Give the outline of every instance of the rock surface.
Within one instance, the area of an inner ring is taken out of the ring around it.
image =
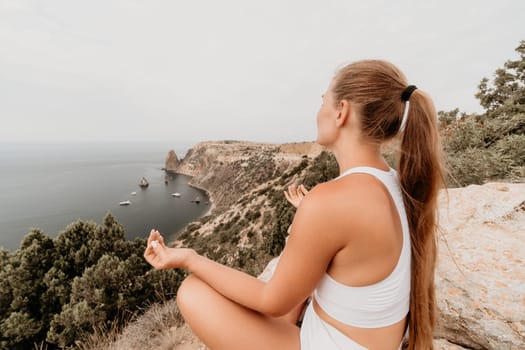
[[[513,184],[489,183],[482,186],[474,185],[441,193],[440,202],[439,260],[436,281],[440,319],[437,335],[454,343],[475,349],[525,349],[525,244],[525,184]]]
[[[170,150],[167,155],[165,161],[165,167],[164,167],[166,171],[175,172],[177,169],[179,165],[179,160],[174,150]]]

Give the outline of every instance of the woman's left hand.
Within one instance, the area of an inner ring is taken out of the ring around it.
[[[156,230],[151,230],[150,235],[147,242],[147,246],[143,257],[156,269],[180,268],[184,268],[186,267],[191,256],[196,254],[194,250],[183,248],[172,248],[168,247],[164,244],[164,240],[161,234]]]
[[[297,186],[291,185],[289,186],[287,191],[284,191],[284,194],[289,203],[290,203],[296,208],[298,208],[302,200],[306,195],[309,191],[305,188],[305,186],[301,184],[301,185]]]

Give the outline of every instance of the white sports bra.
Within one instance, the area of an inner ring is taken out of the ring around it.
[[[411,248],[408,222],[398,178],[397,173],[394,169],[387,171],[369,167],[358,167],[347,170],[336,179],[355,173],[364,173],[372,175],[382,182],[390,194],[400,217],[403,236],[403,242],[399,260],[390,275],[381,281],[371,285],[356,287],[345,285],[335,280],[326,272],[314,292],[314,297],[320,307],[333,318],[351,326],[363,328],[375,328],[388,326],[400,321],[408,314],[410,297],[411,273]]]

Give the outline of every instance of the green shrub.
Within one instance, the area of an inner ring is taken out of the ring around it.
[[[79,221],[71,224],[53,240],[37,229],[25,236],[19,248],[14,254],[0,250],[0,276],[2,280],[0,291],[0,349],[32,349],[35,343],[50,350],[69,347],[95,329],[112,326],[120,327],[122,320],[140,312],[147,305],[157,300],[173,296],[184,276],[181,271],[153,271],[142,256],[146,244],[145,240],[126,241],[124,237],[124,230],[109,213],[104,219],[103,225]]]
[[[481,105],[486,108],[485,113],[478,115],[462,115],[458,118],[458,110],[448,112],[440,112],[440,123],[449,174],[447,182],[449,186],[463,186],[471,184],[481,184],[487,181],[499,180],[514,181],[523,181],[525,168],[525,41],[522,41],[516,50],[519,55],[519,60],[510,60],[505,63],[503,68],[496,70],[493,81],[483,78],[479,86],[479,90],[476,96],[480,101]]]

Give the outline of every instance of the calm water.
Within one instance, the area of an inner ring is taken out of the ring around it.
[[[125,228],[127,238],[146,237],[152,227],[157,229],[170,238],[189,222],[206,213],[210,207],[204,203],[209,200],[203,191],[187,186],[189,178],[183,175],[174,175],[169,178],[168,185],[165,184],[164,159],[170,149],[174,149],[180,159],[191,145],[144,144],[33,144],[0,143],[0,246],[15,251],[23,237],[32,228],[40,228],[48,235],[54,237],[70,223],[78,219],[89,220],[101,223],[105,214],[110,211]],[[143,175],[150,182],[149,188],[143,190],[137,185]],[[120,206],[119,202],[127,200],[133,202],[128,206]],[[190,202],[198,196],[202,199],[200,204]],[[175,198],[171,194],[179,191],[181,198]]]

